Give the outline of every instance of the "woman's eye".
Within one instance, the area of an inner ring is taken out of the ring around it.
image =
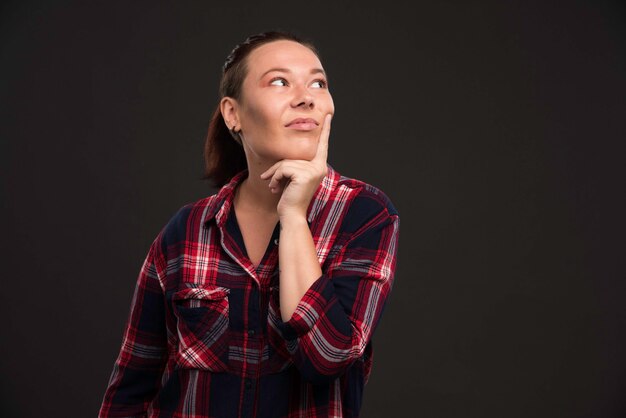
[[[285,79],[283,78],[275,78],[269,83],[272,85],[285,85],[287,84]],[[279,84],[282,83],[284,84]]]
[[[315,80],[313,83],[313,85],[317,85],[316,84],[320,87],[317,88],[323,88],[327,86],[327,84],[325,80],[321,80],[321,79],[319,80]]]

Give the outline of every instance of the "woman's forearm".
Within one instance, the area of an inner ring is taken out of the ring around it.
[[[306,218],[294,215],[280,219],[279,258],[279,283],[280,306],[282,321],[287,322],[291,317],[302,297],[313,283],[323,274],[318,259],[314,242]]]

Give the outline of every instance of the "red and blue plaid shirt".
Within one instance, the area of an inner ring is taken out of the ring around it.
[[[380,319],[393,284],[399,232],[399,216],[389,198],[377,188],[361,181],[342,176],[328,164],[328,172],[316,191],[307,210],[307,218],[323,274],[308,288],[288,322],[282,322],[279,304],[278,246],[279,230],[278,222],[258,269],[249,261],[233,208],[234,190],[247,175],[246,169],[235,176],[215,194],[184,206],[172,217],[153,242],[139,274],[121,347],[105,393],[98,417],[187,417],[202,418],[259,417],[358,417],[364,388],[370,375],[373,357],[372,336]]]

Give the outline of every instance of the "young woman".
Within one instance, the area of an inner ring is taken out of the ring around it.
[[[219,189],[218,193],[182,207],[160,232],[152,244],[138,278],[125,334],[100,410],[100,417],[348,417],[357,417],[372,364],[372,337],[391,290],[395,271],[399,224],[398,213],[387,196],[373,185],[342,176],[327,163],[328,142],[334,106],[324,69],[313,45],[285,32],[266,32],[250,37],[231,52],[224,66],[220,89],[221,100],[211,120],[205,148],[206,175]]]

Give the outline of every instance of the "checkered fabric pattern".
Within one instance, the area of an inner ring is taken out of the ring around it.
[[[323,417],[358,417],[364,390],[372,369],[373,354],[372,337],[381,317],[393,284],[399,233],[399,215],[388,197],[374,186],[341,175],[328,164],[328,172],[318,187],[307,210],[307,218],[323,273],[307,290],[290,319],[285,323],[280,316],[278,262],[279,226],[278,222],[261,262],[256,268],[248,258],[233,208],[234,190],[248,174],[246,169],[236,175],[215,194],[184,206],[176,212],[155,238],[139,273],[119,354],[115,362],[98,417],[174,417],[205,418],[256,417],[260,418]]]

